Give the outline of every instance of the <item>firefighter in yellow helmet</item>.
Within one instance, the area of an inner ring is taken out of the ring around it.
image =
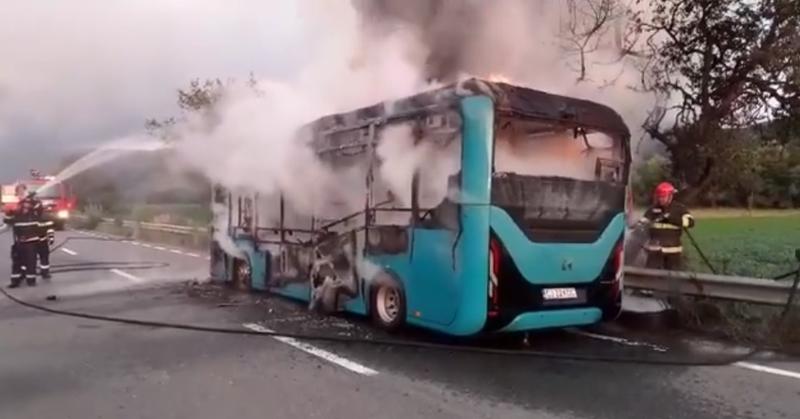
[[[681,270],[683,249],[681,240],[683,229],[694,228],[695,222],[693,217],[685,206],[673,200],[677,190],[670,182],[663,182],[656,186],[653,196],[653,206],[646,211],[641,221],[648,226],[649,232],[648,240],[644,246],[647,253],[647,267],[654,269]]]

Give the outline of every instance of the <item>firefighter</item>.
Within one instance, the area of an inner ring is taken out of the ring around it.
[[[673,200],[677,190],[670,182],[661,182],[655,189],[653,195],[654,205],[645,212],[641,222],[649,227],[649,238],[644,247],[647,253],[647,267],[653,269],[680,270],[682,263],[682,244],[681,240],[683,230],[694,227],[695,222],[693,217],[685,206]]]
[[[13,228],[13,242],[11,251],[12,263],[11,283],[8,288],[17,288],[23,280],[30,286],[36,286],[36,251],[40,240],[39,236],[40,224],[34,211],[36,201],[27,196],[19,202],[17,210],[11,214],[6,214],[4,221]]]
[[[36,251],[39,261],[40,272],[43,279],[51,279],[49,259],[50,255],[50,246],[54,243],[55,237],[54,222],[46,217],[43,204],[35,195],[32,191],[28,196],[34,203],[33,209],[35,218],[39,224],[39,242]]]

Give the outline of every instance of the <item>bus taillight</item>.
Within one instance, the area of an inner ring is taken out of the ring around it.
[[[499,286],[499,275],[500,269],[501,251],[499,243],[494,239],[490,239],[489,270],[489,277],[490,277],[488,293],[489,299],[491,305],[489,309],[489,316],[496,316],[499,311],[499,294],[498,290]]]

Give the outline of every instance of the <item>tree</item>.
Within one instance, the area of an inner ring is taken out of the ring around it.
[[[642,205],[649,205],[652,196],[653,190],[658,183],[668,179],[669,175],[670,165],[669,161],[660,156],[654,156],[636,168],[632,184],[635,202]]]
[[[735,152],[730,143],[729,130],[781,118],[794,119],[800,106],[800,75],[797,70],[800,59],[800,3],[796,0],[651,0],[652,18],[637,22],[646,44],[643,78],[644,87],[668,97],[676,104],[668,108],[656,110],[644,128],[650,136],[664,145],[671,155],[673,176],[691,191],[689,198],[710,184],[715,171],[720,170]]]
[[[587,56],[598,49],[605,35],[612,29],[611,24],[624,14],[623,10],[618,4],[616,0],[566,0],[567,19],[561,22],[560,38],[562,42],[561,48],[568,54],[577,55],[578,59],[578,75],[577,82],[587,80]]]
[[[238,81],[234,78],[223,81],[218,78],[205,80],[195,79],[191,80],[186,88],[178,89],[178,98],[177,103],[183,114],[179,117],[171,117],[160,120],[153,118],[145,120],[145,130],[152,136],[168,142],[177,140],[177,131],[181,122],[185,122],[187,114],[197,113],[202,114],[203,118],[209,121],[214,121],[215,107]],[[243,85],[257,94],[260,93],[257,81],[252,72]]]

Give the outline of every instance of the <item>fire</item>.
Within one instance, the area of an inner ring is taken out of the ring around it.
[[[508,77],[502,74],[498,73],[492,73],[488,75],[488,80],[492,82],[501,83],[508,83],[508,84],[512,83],[511,79]]]

